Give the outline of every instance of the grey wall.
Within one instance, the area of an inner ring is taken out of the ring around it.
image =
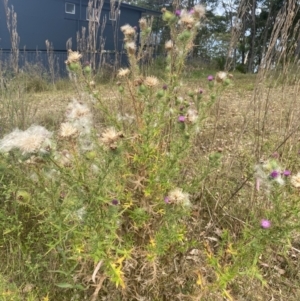
[[[86,9],[88,0],[9,0],[9,6],[13,5],[14,9],[17,14],[17,30],[20,37],[20,49],[35,50],[46,50],[45,44],[45,40],[49,40],[53,45],[55,51],[66,51],[66,41],[72,37],[72,47],[74,51],[77,47],[76,42],[76,34],[83,26],[88,27],[88,22],[86,19]],[[128,5],[122,5],[119,25],[130,24],[134,26],[138,25],[138,20],[140,19],[142,11]],[[10,39],[7,28],[3,1],[0,0],[0,49],[10,49]],[[112,23],[107,16],[107,22],[104,34],[106,39],[105,50],[114,50]],[[65,2],[74,3],[76,7],[74,15],[65,13]],[[118,50],[121,50],[122,46],[123,35],[118,28]],[[106,1],[103,7],[102,16],[109,13],[109,1]]]

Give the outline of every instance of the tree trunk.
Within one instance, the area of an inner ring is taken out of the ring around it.
[[[255,13],[256,9],[256,0],[252,0],[252,8],[251,15],[252,19],[251,30],[251,44],[249,56],[248,71],[249,72],[253,72],[254,70],[254,66],[255,50],[255,46],[256,28],[256,17]]]

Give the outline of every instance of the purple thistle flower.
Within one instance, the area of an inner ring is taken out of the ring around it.
[[[275,170],[271,172],[270,177],[274,179],[278,177],[280,174],[277,170]]]
[[[267,229],[271,227],[271,222],[270,221],[266,219],[262,219],[260,224],[263,229]]]
[[[116,205],[115,206],[119,204],[119,201],[117,199],[113,199],[111,202],[112,205]]]
[[[210,74],[207,78],[208,81],[213,81],[214,79],[215,78],[211,75]]]
[[[272,157],[276,159],[279,158],[279,153],[278,152],[274,152],[272,155]]]
[[[192,9],[188,12],[191,14],[195,13],[194,12],[194,10]]]
[[[285,176],[287,176],[291,175],[291,171],[287,170],[285,170],[285,172],[284,170],[282,174]]]
[[[180,16],[181,14],[181,10],[176,10],[175,13],[176,16]]]
[[[164,199],[164,200],[166,204],[170,203],[170,200],[168,196],[167,195]]]
[[[203,94],[203,90],[201,89],[199,89],[198,93],[201,94]]]
[[[181,122],[185,122],[185,116],[182,115],[178,117],[178,121]]]
[[[167,90],[168,86],[167,85],[163,85],[162,89],[165,90]]]

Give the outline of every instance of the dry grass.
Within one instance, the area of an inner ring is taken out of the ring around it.
[[[272,79],[273,85],[256,83],[256,76],[236,74],[232,84],[219,96],[215,106],[213,106],[197,138],[193,156],[186,159],[187,169],[200,157],[207,156],[213,151],[222,154],[222,168],[202,183],[196,195],[196,201],[200,205],[195,207],[189,225],[190,238],[195,240],[195,232],[199,244],[206,246],[202,249],[194,248],[184,255],[173,258],[173,264],[164,258],[164,263],[155,262],[145,265],[144,254],[137,249],[124,267],[124,272],[128,282],[122,300],[129,300],[135,296],[136,300],[143,300],[141,296],[146,296],[151,283],[162,283],[162,288],[157,290],[166,290],[163,299],[157,296],[158,300],[224,300],[222,295],[214,291],[209,292],[205,287],[215,280],[215,275],[206,260],[205,249],[217,254],[222,244],[222,233],[226,228],[235,235],[232,240],[238,240],[239,233],[251,212],[251,208],[257,208],[257,203],[251,205],[250,202],[259,202],[264,200],[255,199],[253,193],[253,166],[257,159],[267,159],[276,151],[285,165],[292,153],[299,152],[299,123],[297,117],[300,111],[300,104],[297,100],[299,87],[297,81],[290,85],[285,83],[274,84],[276,79]],[[261,254],[258,265],[267,282],[264,288],[255,277],[251,282],[240,276],[231,285],[230,295],[237,301],[256,300],[288,300],[295,301],[300,299],[300,290],[298,286],[300,254],[299,247],[299,236],[296,232],[290,246],[282,246],[282,249],[269,249],[265,255]],[[38,108],[34,122],[55,128],[62,121],[66,106],[76,94],[71,88],[63,91],[37,93],[32,95],[32,101]],[[183,281],[194,284],[200,276],[202,283],[199,288],[197,297],[186,297],[175,287],[181,287]],[[116,105],[116,94],[110,85],[100,86],[104,99]],[[194,89],[206,86],[206,79],[190,79],[182,86]],[[100,300],[115,300],[119,294],[117,291],[108,295]],[[257,111],[258,105],[263,107],[264,116],[260,116]],[[300,165],[295,161],[290,167],[294,172]],[[224,265],[230,264],[230,257],[224,259]],[[209,93],[208,88],[203,95]],[[169,270],[164,269],[169,265]]]

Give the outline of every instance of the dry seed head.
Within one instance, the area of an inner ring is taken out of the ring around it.
[[[60,130],[59,135],[64,138],[69,138],[74,137],[78,134],[78,130],[71,124],[67,122],[68,123],[62,123],[60,127]]]
[[[199,18],[199,19],[204,17],[206,12],[206,10],[204,6],[199,4],[197,5],[195,5],[193,9],[193,16],[194,14],[195,18]]]
[[[142,82],[144,81],[142,77],[140,77],[134,80],[134,86],[138,86],[144,83]]]
[[[290,181],[293,186],[297,188],[299,188],[300,186],[300,172],[296,174],[297,175],[292,176]]]
[[[129,75],[130,73],[130,69],[126,68],[126,69],[121,68],[120,70],[119,68],[118,75],[116,76],[120,77],[124,77]]]
[[[184,192],[183,191],[181,188],[176,188],[169,192],[168,197],[168,198],[170,202],[178,205],[182,205],[188,207],[191,205],[189,198],[189,194]]]
[[[189,27],[190,28],[195,24],[195,20],[192,15],[189,14],[185,12],[185,13],[182,14],[180,20],[180,24],[182,24]]]
[[[152,76],[149,76],[145,78],[144,83],[147,87],[153,87],[158,85],[159,83],[158,79],[156,77]]]
[[[139,25],[142,31],[146,30],[148,26],[147,25],[147,20],[145,18],[141,18],[139,21]]]
[[[96,86],[95,81],[94,82],[93,80],[89,82],[89,87],[91,88],[95,88],[95,84]]]
[[[134,37],[136,32],[134,28],[128,24],[127,24],[123,26],[122,25],[121,30],[126,37]]]
[[[123,134],[120,132],[118,132],[112,127],[107,129],[102,133],[102,137],[100,139],[101,142],[105,145],[110,147],[111,148],[115,149],[116,147],[116,143],[118,139],[123,137]]]
[[[227,77],[227,73],[223,71],[221,71],[217,73],[215,78],[217,82],[223,82]]]
[[[71,50],[69,50],[68,53],[68,57],[67,61],[64,62],[69,65],[69,64],[74,63],[75,63],[79,62],[82,56],[78,51],[74,51],[74,52]]]
[[[165,49],[168,51],[172,50],[174,46],[172,41],[170,40],[166,42],[165,45]]]
[[[128,42],[130,43],[126,43],[126,47],[129,54],[135,54],[136,50],[136,44],[133,42]]]
[[[196,110],[194,109],[189,109],[187,112],[187,121],[191,123],[196,123],[197,119],[198,119],[198,115]]]

